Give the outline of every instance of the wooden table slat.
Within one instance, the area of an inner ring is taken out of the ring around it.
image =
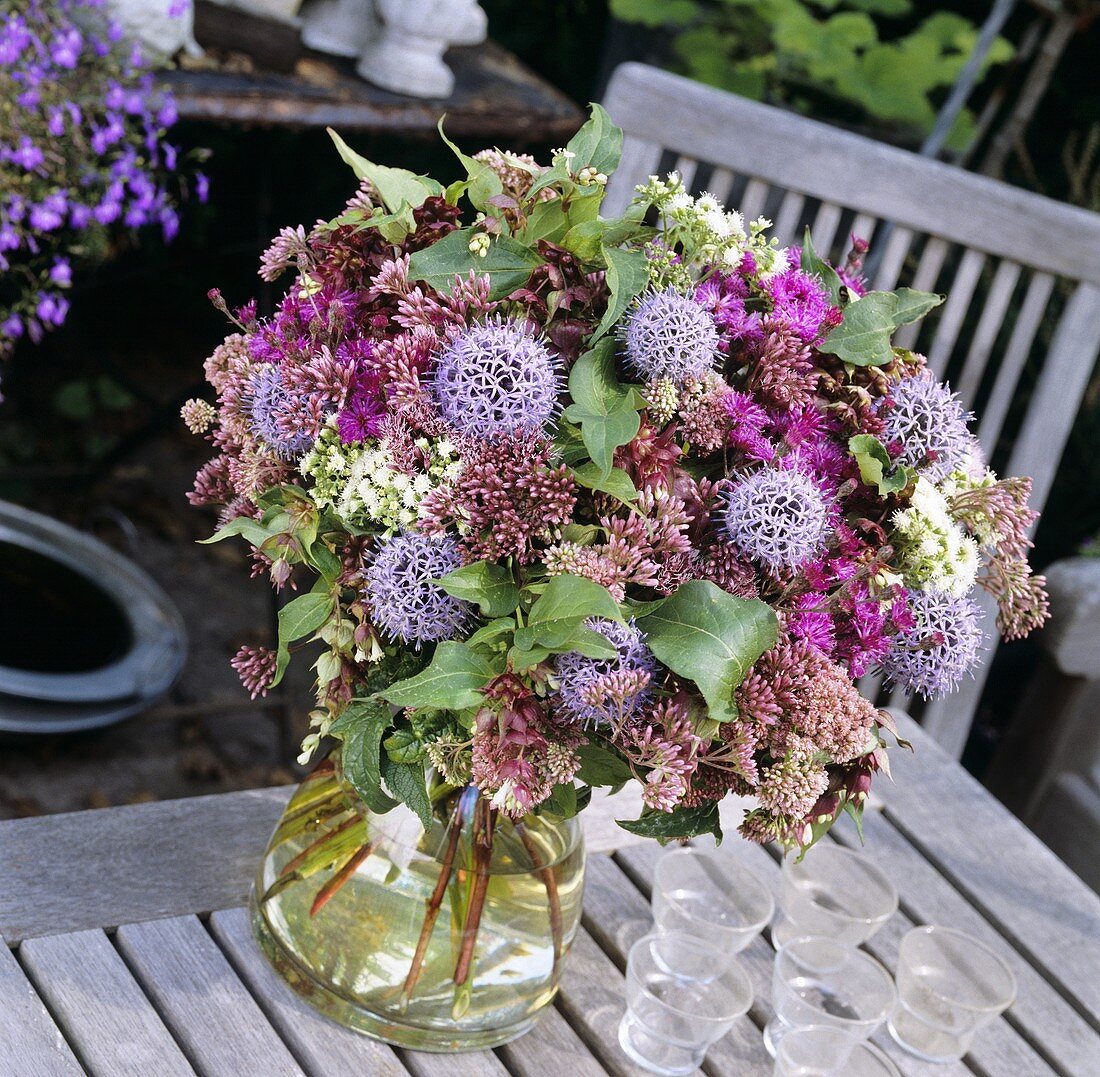
[[[432,1053],[402,1051],[402,1058],[413,1077],[507,1077],[508,1070],[492,1052]]]
[[[293,991],[275,971],[260,950],[253,936],[248,911],[242,908],[213,912],[209,922],[210,931],[236,972],[258,1002],[265,1015],[300,1064],[311,1077],[360,1077],[368,1073],[375,1077],[401,1077],[408,1072],[390,1047],[332,1022]]]
[[[81,1077],[84,1071],[38,995],[20,967],[15,957],[7,947],[0,945],[0,1019],[3,1023],[0,1039],[0,1073],[5,1077]]]
[[[122,954],[197,1070],[205,1077],[302,1077],[303,1072],[210,935],[195,916],[184,916],[121,926],[116,937]]]
[[[916,922],[944,924],[971,934],[995,948],[1010,963],[1017,980],[1018,994],[1007,1019],[1063,1073],[1100,1073],[1100,1037],[1088,1023],[1025,958],[1021,957],[939,872],[880,813],[868,812],[864,816],[865,852],[902,887],[901,906]],[[842,826],[833,832],[841,843],[859,849],[859,841],[853,829]]]
[[[92,1073],[108,1073],[115,1077],[194,1077],[194,1070],[103,930],[90,930],[26,941],[19,950],[23,967],[85,1065]]]
[[[498,1049],[508,1071],[516,1077],[544,1077],[548,1074],[558,1074],[562,1077],[602,1077],[606,1072],[556,1007],[549,1007],[542,1012],[534,1029],[513,1042]]]
[[[892,751],[893,782],[878,782],[888,818],[924,856],[1046,976],[1076,1006],[1100,1028],[1100,897],[1090,888],[908,718],[900,714],[901,734],[914,741],[916,752]]]

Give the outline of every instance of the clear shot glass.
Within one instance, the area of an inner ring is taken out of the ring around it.
[[[935,1062],[958,1060],[968,1052],[977,1031],[1009,1007],[1016,997],[1016,980],[1008,964],[986,944],[958,930],[936,926],[921,926],[908,931],[900,944],[897,971],[898,1002],[889,1022],[890,1033],[903,1049],[923,1059]]]
[[[839,1030],[858,1040],[867,1040],[892,1013],[896,998],[894,983],[889,973],[880,963],[857,949],[830,938],[809,936],[793,939],[778,951],[774,964],[772,1001],[775,1014],[764,1030],[765,1045],[774,1058],[780,1041],[793,1029],[819,1026]]]
[[[699,849],[688,847],[666,852],[656,865],[652,896],[654,918],[659,933],[680,932],[702,939],[714,949],[730,955],[740,952],[758,935],[773,917],[775,906],[770,890],[757,876],[741,867],[734,855],[717,849]]]
[[[819,1026],[792,1030],[783,1037],[778,1045],[773,1073],[774,1077],[901,1077],[900,1072],[894,1064],[878,1047],[839,1029]]]
[[[689,1074],[699,1067],[709,1046],[727,1033],[737,1019],[748,1011],[752,1001],[752,988],[747,974],[727,956],[689,935],[680,933],[652,934],[636,942],[629,952],[626,979],[626,1012],[619,1026],[619,1043],[630,1058],[645,1069],[670,1077]]]
[[[856,947],[872,936],[893,914],[898,906],[897,890],[886,875],[864,855],[831,843],[820,842],[812,847],[801,861],[790,855],[783,860],[780,911],[772,930],[773,943],[778,948],[797,936],[823,936]]]

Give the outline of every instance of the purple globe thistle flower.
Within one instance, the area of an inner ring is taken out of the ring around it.
[[[528,326],[518,321],[496,317],[464,331],[447,347],[439,358],[432,385],[433,392],[445,421],[458,433],[477,438],[538,432],[552,419],[558,408],[558,396],[562,381],[559,361]]]
[[[286,459],[293,459],[307,452],[315,439],[307,432],[288,434],[278,421],[279,414],[292,407],[291,397],[276,366],[266,363],[258,368],[251,378],[251,399],[250,410],[253,432],[278,455]]]
[[[930,481],[940,482],[960,466],[975,443],[967,425],[972,417],[947,385],[940,383],[935,377],[926,374],[905,378],[891,389],[889,403],[883,411],[883,439],[888,445],[900,444],[899,462],[915,469]]]
[[[688,377],[698,378],[712,367],[718,351],[719,331],[714,319],[696,300],[670,288],[641,298],[633,309],[622,332],[629,364],[646,381],[668,379],[679,385]]]
[[[561,711],[568,720],[592,725],[632,718],[649,699],[649,686],[656,667],[655,659],[645,642],[645,635],[631,622],[626,624],[604,619],[590,619],[585,625],[609,641],[618,651],[616,658],[593,659],[574,651],[558,656],[555,664],[559,683],[558,703]]]
[[[417,645],[453,638],[469,621],[473,608],[469,603],[450,595],[434,581],[461,565],[462,559],[456,543],[451,536],[430,536],[416,532],[403,532],[385,541],[366,570],[365,577],[373,621],[392,638]]]
[[[940,698],[955,690],[963,679],[978,663],[984,636],[980,623],[982,612],[977,602],[966,596],[954,596],[947,591],[909,591],[909,606],[916,623],[895,638],[893,646],[881,661],[881,667],[888,683],[910,693],[916,692],[926,699]]]
[[[734,545],[742,552],[774,572],[784,569],[795,569],[821,552],[832,528],[831,519],[833,506],[814,480],[799,470],[765,468],[747,476],[728,491],[724,513],[725,531]]]

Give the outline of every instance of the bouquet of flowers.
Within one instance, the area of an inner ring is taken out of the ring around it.
[[[125,41],[121,27],[105,15],[103,0],[13,0],[0,19],[0,138],[0,358],[25,334],[35,340],[64,321],[70,304],[64,294],[72,282],[72,258],[101,257],[106,251],[108,228],[119,223],[130,229],[157,223],[168,241],[178,232],[178,220],[167,178],[177,168],[177,150],[164,137],[177,118],[172,98],[154,86],[152,67],[138,48]],[[193,177],[198,198],[205,200],[206,180],[200,173]]]
[[[293,283],[271,318],[246,305],[205,368],[218,402],[189,401],[183,418],[219,450],[198,475],[192,502],[221,507],[219,538],[242,536],[276,588],[300,591],[280,612],[278,649],[243,648],[233,662],[253,696],[279,683],[295,646],[316,642],[317,704],[302,761],[328,736],[343,740],[344,772],[370,806],[402,801],[427,820],[440,792],[473,784],[504,817],[577,812],[595,787],[639,782],[645,809],[624,828],[666,841],[719,830],[718,804],[728,793],[755,799],[740,828],[745,838],[808,847],[845,811],[858,818],[893,727],[853,683],[868,671],[930,699],[952,690],[977,661],[984,637],[975,585],[994,593],[1004,636],[1022,636],[1047,617],[1042,581],[1028,569],[1028,479],[1000,480],[986,467],[959,400],[890,335],[943,299],[907,289],[868,292],[860,275],[861,243],[839,269],[824,262],[807,236],[802,248],[779,248],[766,220],[746,221],[706,193],[694,198],[675,173],[640,186],[623,217],[600,217],[601,198],[620,155],[621,133],[600,107],[548,167],[497,149],[458,158],[466,176],[450,185],[366,161],[333,136],[361,186],[337,219],[282,231],[262,258],[265,281],[292,271]]]

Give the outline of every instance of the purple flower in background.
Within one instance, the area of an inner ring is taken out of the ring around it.
[[[799,470],[764,468],[741,479],[728,491],[723,515],[725,532],[731,541],[741,552],[774,572],[796,568],[820,553],[831,530],[832,505],[815,482]]]
[[[576,651],[567,652],[556,659],[556,670],[559,683],[559,707],[568,720],[592,725],[609,722],[618,724],[636,715],[650,696],[649,686],[656,669],[656,660],[646,644],[644,634],[631,622],[627,624],[605,619],[591,619],[585,626],[607,639],[616,649],[616,657],[603,659],[587,657]]]
[[[366,591],[374,622],[392,638],[417,645],[454,638],[471,620],[473,606],[450,595],[434,581],[461,565],[462,559],[455,540],[449,536],[430,536],[415,532],[404,532],[384,541],[365,573]]]
[[[536,432],[542,430],[556,413],[561,382],[560,363],[541,340],[523,323],[497,317],[463,331],[440,355],[432,383],[432,390],[444,419],[457,433],[478,438]]]
[[[916,692],[926,699],[940,698],[957,689],[964,676],[972,671],[978,663],[984,638],[981,626],[981,609],[973,599],[940,591],[909,591],[908,602],[915,623],[896,638],[892,647],[881,661],[881,667],[888,684],[899,687],[910,693]]]
[[[694,299],[669,289],[642,297],[629,316],[623,332],[628,364],[648,382],[667,378],[679,385],[689,377],[698,378],[712,367],[718,352],[719,334],[714,318]]]
[[[922,374],[903,379],[890,389],[890,395],[881,412],[884,444],[900,444],[899,462],[915,469],[930,481],[939,482],[959,467],[976,443],[968,428],[970,416],[948,386],[929,375]]]

